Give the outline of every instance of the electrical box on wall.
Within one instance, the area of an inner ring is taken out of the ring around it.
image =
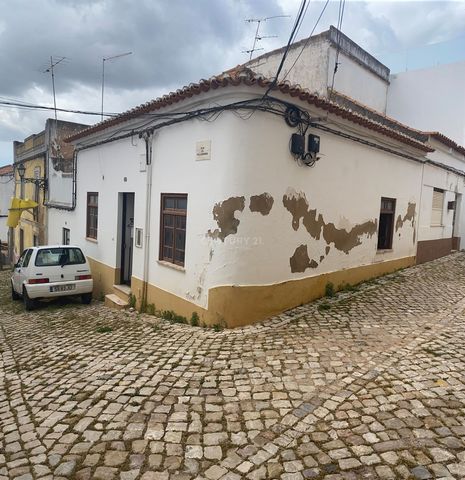
[[[303,135],[297,134],[292,134],[291,139],[291,153],[295,155],[303,155],[305,152],[305,138]]]
[[[308,137],[308,152],[313,153],[319,153],[320,147],[320,137],[316,135],[310,134]]]

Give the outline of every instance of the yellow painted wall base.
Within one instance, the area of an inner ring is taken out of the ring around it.
[[[93,279],[94,286],[93,293],[94,298],[98,298],[105,294],[113,292],[113,285],[119,282],[119,269],[109,266],[92,258],[87,257],[90,265]]]
[[[325,287],[328,282],[332,282],[336,289],[344,284],[354,285],[363,281],[383,275],[415,264],[415,256],[352,268],[297,280],[292,280],[277,284],[261,286],[230,286],[216,287],[209,290],[208,319],[214,323],[218,323],[218,319],[224,318],[229,328],[247,325],[319,298],[325,294]]]
[[[257,286],[227,286],[215,287],[209,290],[209,304],[207,310],[185,299],[177,296],[161,289],[152,284],[148,284],[147,290],[147,304],[154,304],[158,310],[170,310],[189,319],[194,311],[198,313],[201,321],[210,326],[217,324],[232,328],[251,324],[321,297],[325,294],[326,283],[332,282],[336,290],[346,284],[354,285],[366,280],[380,276],[415,264],[415,256],[399,259],[332,272],[296,280],[292,280],[276,284]],[[113,286],[119,277],[118,270],[89,258],[94,279],[94,295],[111,292]],[[140,308],[143,289],[143,280],[133,276],[131,280],[131,289],[137,300],[137,307]]]
[[[201,323],[203,322],[209,325],[209,316],[207,310],[187,300],[177,296],[159,288],[152,284],[148,284],[147,289],[147,304],[154,304],[157,310],[172,310],[177,314],[185,317],[189,320],[193,312],[197,312]],[[131,281],[131,290],[136,299],[136,305],[139,309],[141,304],[143,289],[143,281],[135,276],[132,276]]]

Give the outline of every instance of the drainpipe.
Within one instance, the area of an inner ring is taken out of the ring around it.
[[[145,140],[146,156],[146,204],[145,227],[144,225],[145,233],[144,264],[143,265],[143,287],[142,292],[141,307],[147,305],[148,288],[149,266],[150,235],[151,221],[151,209],[152,187],[152,156],[153,134],[150,132],[144,132],[139,136]]]

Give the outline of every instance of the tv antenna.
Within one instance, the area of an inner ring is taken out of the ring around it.
[[[254,52],[259,50],[263,50],[263,48],[256,48],[257,42],[263,39],[268,38],[277,38],[277,35],[260,35],[259,33],[260,27],[262,22],[265,22],[271,19],[280,18],[286,18],[291,16],[289,15],[277,15],[273,16],[255,19],[254,18],[246,19],[245,22],[250,23],[257,23],[257,26],[255,34],[252,48],[248,50],[243,50],[242,53],[250,54],[249,61],[251,60]]]
[[[50,56],[50,65],[42,72],[45,73],[49,73],[51,74],[53,95],[54,109],[55,123],[57,123],[57,115],[56,98],[55,81],[55,77],[54,70],[57,65],[69,59],[66,59],[68,58],[63,56],[57,57]]]
[[[132,55],[133,52],[127,52],[119,54],[102,58],[102,72],[101,93],[101,121],[103,121],[104,115],[104,95],[105,73],[105,62],[114,60],[123,57],[127,56]]]

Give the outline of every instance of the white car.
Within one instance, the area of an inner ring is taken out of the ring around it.
[[[18,261],[14,267],[11,279],[12,299],[16,300],[23,299],[26,309],[31,310],[36,306],[39,299],[47,299],[64,296],[81,296],[82,302],[86,304],[90,303],[92,298],[93,282],[89,263],[79,247],[64,245],[55,246],[38,246],[25,249]]]

